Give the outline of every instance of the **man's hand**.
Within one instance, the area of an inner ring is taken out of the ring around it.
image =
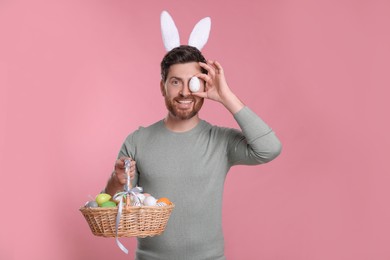
[[[123,191],[123,186],[128,183],[127,182],[127,176],[125,172],[125,160],[131,160],[130,173],[130,180],[134,179],[135,173],[135,168],[136,162],[130,158],[128,157],[121,157],[120,159],[116,160],[115,165],[115,169],[109,179],[105,188],[105,192],[113,196],[119,191]]]
[[[115,169],[112,175],[112,177],[117,183],[121,185],[125,185],[127,181],[127,176],[125,170],[125,160],[129,160],[131,161],[130,174],[130,179],[133,180],[134,178],[135,172],[135,168],[136,162],[130,158],[128,157],[121,157],[120,159],[116,160],[115,165]]]
[[[192,93],[192,95],[197,96],[204,98],[213,100],[222,103],[233,115],[245,106],[244,105],[231,90],[228,85],[225,78],[224,71],[221,65],[216,61],[212,61],[208,60],[207,63],[199,62],[200,66],[208,71],[208,74],[201,73],[196,75],[200,79],[204,80],[205,84],[205,88],[204,92],[200,92]]]

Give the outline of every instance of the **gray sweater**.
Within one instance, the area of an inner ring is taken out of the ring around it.
[[[137,164],[135,183],[156,198],[163,197],[169,198],[175,206],[163,235],[138,239],[138,247],[136,253],[136,259],[141,260],[220,260],[225,259],[224,252],[224,243],[222,227],[222,200],[225,177],[231,166],[240,164],[249,165],[254,165],[268,162],[277,157],[281,150],[281,145],[274,133],[260,118],[246,106],[238,112],[234,116],[243,132],[233,129],[213,126],[202,119],[195,128],[183,133],[172,132],[166,128],[162,120],[146,128],[141,127],[127,137],[120,151],[119,156],[128,156],[135,159]]]

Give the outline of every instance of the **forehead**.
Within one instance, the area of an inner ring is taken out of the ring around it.
[[[196,62],[188,62],[190,63],[185,63],[175,64],[171,66],[170,66],[167,79],[168,78],[172,77],[185,78],[190,78],[195,75],[201,72],[201,68],[199,64]]]

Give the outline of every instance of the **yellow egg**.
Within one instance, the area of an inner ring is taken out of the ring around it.
[[[111,195],[104,193],[100,193],[102,194],[98,194],[95,199],[95,200],[99,205],[100,206],[104,203],[110,200],[111,199]]]

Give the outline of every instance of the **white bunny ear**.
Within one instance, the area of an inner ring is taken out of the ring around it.
[[[188,45],[195,47],[199,50],[201,50],[207,42],[208,40],[211,27],[211,18],[207,17],[201,20],[196,24],[191,33],[189,39]]]
[[[176,47],[180,47],[180,39],[179,35],[178,30],[172,18],[167,11],[163,11],[161,14],[161,29],[163,41],[166,50],[169,51]]]

